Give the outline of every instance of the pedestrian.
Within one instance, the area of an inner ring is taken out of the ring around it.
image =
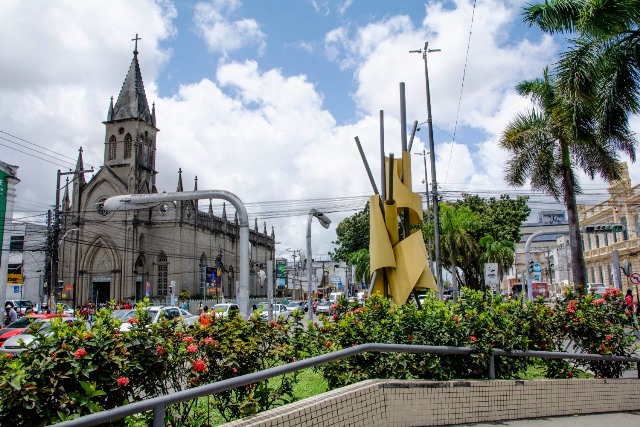
[[[634,307],[632,291],[632,290],[628,287],[625,298],[626,308],[633,316],[634,311]]]
[[[14,308],[12,303],[7,303],[5,307],[5,326],[7,326],[12,323],[16,321],[17,321],[17,313]]]
[[[209,310],[207,305],[204,305],[204,306],[201,313],[199,318],[199,322],[202,328],[206,328],[211,322],[211,317],[209,312],[207,311]]]

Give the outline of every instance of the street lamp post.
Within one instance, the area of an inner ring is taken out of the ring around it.
[[[237,300],[241,315],[246,319],[249,314],[249,233],[249,224],[247,211],[242,201],[233,193],[223,190],[207,190],[203,191],[189,191],[153,194],[139,194],[116,196],[107,199],[104,203],[104,209],[109,210],[122,210],[141,209],[155,206],[161,202],[204,199],[211,199],[215,198],[225,200],[231,203],[234,207],[238,215],[239,227],[239,243],[240,261],[239,286]]]
[[[320,223],[325,229],[329,228],[331,221],[327,216],[315,209],[311,209],[309,212],[308,219],[306,240],[307,250],[307,256],[309,261],[307,265],[307,276],[308,298],[308,307],[307,314],[309,320],[313,320],[312,299],[312,289],[311,276],[312,258],[311,235],[311,228],[312,218],[316,217]]]
[[[427,152],[423,148],[423,152],[421,153],[418,152],[414,153],[423,157],[424,171],[425,194],[426,204],[426,221],[428,225],[431,221],[430,205],[429,194],[429,187],[427,171],[427,163],[426,165]],[[428,241],[428,250],[430,265],[431,268],[433,268],[433,258],[432,260],[433,255],[431,251],[431,240],[429,236]]]
[[[424,62],[426,89],[427,118],[429,141],[429,149],[431,169],[433,205],[434,215],[434,225],[435,255],[437,284],[441,300],[443,297],[441,258],[439,219],[439,212],[437,186],[435,155],[431,109],[430,92],[428,69],[427,54],[431,52],[437,52],[441,49],[428,49],[428,42],[425,42],[424,49],[410,51],[410,53],[422,53]]]

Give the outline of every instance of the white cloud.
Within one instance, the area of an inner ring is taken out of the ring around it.
[[[323,40],[327,55],[337,62],[354,81],[352,92],[359,120],[339,126],[322,102],[331,93],[322,93],[304,74],[288,75],[281,69],[264,67],[259,59],[239,61],[226,56],[215,64],[215,74],[191,79],[170,96],[159,96],[158,86],[164,65],[170,60],[169,45],[176,33],[176,11],[171,4],[146,1],[79,2],[68,0],[36,5],[16,0],[0,1],[0,40],[12,40],[0,52],[0,128],[70,157],[69,164],[46,164],[0,146],[2,161],[20,164],[19,205],[24,212],[43,213],[53,201],[55,171],[73,166],[79,146],[83,146],[86,163],[100,167],[103,157],[105,120],[110,96],[117,96],[132,56],[134,34],[140,33],[139,55],[148,101],[155,102],[159,132],[157,152],[158,190],[171,191],[177,187],[177,168],[182,167],[185,190],[192,189],[195,175],[200,189],[225,189],[238,195],[258,218],[259,228],[275,226],[277,240],[287,247],[304,248],[308,205],[302,201],[338,197],[355,200],[373,192],[353,138],[359,136],[375,179],[379,182],[379,110],[384,110],[386,152],[400,153],[399,82],[407,83],[407,121],[426,120],[424,66],[421,56],[407,51],[423,47],[425,39],[443,51],[429,56],[434,126],[453,134],[471,19],[471,2],[459,0],[446,10],[438,3],[429,3],[426,17],[417,28],[407,16],[392,15],[359,28],[352,23],[326,32]],[[460,131],[455,142],[436,129],[437,178],[445,191],[505,190],[502,167],[508,155],[496,145],[501,131],[510,118],[528,104],[512,90],[519,80],[539,76],[543,65],[552,62],[557,49],[549,38],[527,40],[508,38],[521,3],[488,0],[477,5],[458,126]],[[264,48],[266,36],[255,21],[241,16],[241,1],[221,0],[198,4],[194,18],[211,51],[227,53],[249,45]],[[329,231],[313,226],[314,253],[325,254],[330,250],[336,224],[352,211],[333,212],[334,206],[322,201],[334,223]],[[421,156],[413,156],[413,187],[422,191],[424,172]],[[426,127],[417,134],[412,152],[420,152],[426,146]],[[298,205],[264,207],[255,203],[296,199]],[[629,167],[634,185],[640,182],[638,167]],[[634,117],[634,129],[640,129],[640,122]]]
[[[258,53],[262,53],[266,45],[266,36],[262,31],[257,21],[253,19],[244,19],[232,20],[231,16],[241,7],[241,2],[237,0],[214,0],[208,3],[201,2],[196,4],[193,19],[199,33],[203,38],[210,52],[228,53],[248,46],[255,48]]]

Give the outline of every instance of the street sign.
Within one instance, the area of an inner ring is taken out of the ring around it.
[[[632,284],[636,285],[640,284],[640,273],[633,273],[632,275],[631,273],[630,280]]]
[[[542,271],[541,264],[539,263],[534,263],[533,267],[533,271],[536,272],[540,272]]]

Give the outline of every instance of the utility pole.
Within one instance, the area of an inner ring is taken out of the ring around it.
[[[430,95],[427,54],[433,52],[439,52],[441,49],[428,49],[428,42],[425,42],[424,49],[410,51],[410,53],[421,53],[424,61],[426,92],[427,116],[429,143],[429,149],[431,169],[434,219],[435,256],[437,284],[440,295],[440,299],[443,299],[442,269],[440,239],[440,230],[437,182],[436,173],[435,155]]]
[[[48,288],[48,305],[50,310],[53,310],[53,287],[58,285],[59,244],[60,222],[60,180],[62,175],[76,175],[95,171],[92,169],[86,170],[78,170],[66,172],[57,171],[55,206],[53,212],[53,231],[51,277],[51,282]],[[71,308],[75,310],[75,304],[77,288],[76,282],[78,269],[77,265],[78,257],[79,229],[81,209],[81,197],[82,189],[79,188],[78,195],[77,217],[73,224],[78,227],[75,252],[73,301],[74,307]]]
[[[426,159],[428,154],[424,148],[422,153],[413,153],[423,157],[424,171],[425,196],[426,202],[426,220],[427,224],[431,224],[431,219],[429,191],[429,184],[428,180]],[[427,243],[428,245],[428,250],[430,266],[433,271],[433,261],[432,244],[430,236]]]

